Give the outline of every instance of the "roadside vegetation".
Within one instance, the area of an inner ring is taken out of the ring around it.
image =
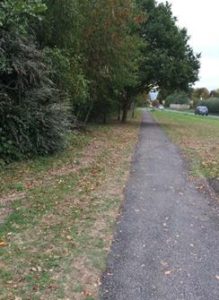
[[[162,111],[162,112],[157,111],[152,114],[165,130],[174,142],[180,146],[190,163],[191,169],[191,175],[197,178],[205,177],[210,181],[219,182],[219,118],[211,118],[186,114],[182,114]]]
[[[53,299],[96,299],[100,276],[105,264],[105,258],[111,242],[113,227],[122,201],[123,187],[126,181],[131,157],[138,134],[139,120],[127,122],[130,108],[134,111],[137,96],[148,93],[151,86],[158,85],[166,96],[177,90],[188,91],[190,86],[198,79],[200,54],[195,54],[188,43],[189,37],[185,28],[178,28],[169,3],[158,3],[154,0],[64,0],[2,0],[0,4],[0,257],[0,299]]]
[[[134,104],[136,95],[142,92],[148,92],[150,84],[158,84],[166,94],[178,89],[188,90],[189,86],[198,79],[199,63],[200,55],[194,53],[188,42],[189,37],[185,28],[181,29],[177,27],[175,18],[168,3],[157,4],[155,0],[99,0],[94,2],[89,0],[67,0],[63,1],[41,0],[3,0],[0,4],[0,166],[18,160],[57,153],[65,148],[67,132],[72,129],[85,126],[89,121],[106,123],[113,115],[117,114],[119,119],[126,122],[128,111]]]
[[[184,92],[185,93],[181,92],[176,92],[168,96],[167,97],[165,100],[165,106],[168,107],[172,104],[177,104],[184,105],[184,104],[188,105],[190,104],[190,100],[188,95]]]
[[[97,299],[97,293],[100,281],[100,276],[105,267],[105,260],[111,243],[114,226],[123,198],[123,191],[127,178],[133,151],[138,138],[138,130],[141,118],[138,113],[137,119],[123,124],[116,122],[103,126],[94,125],[88,127],[87,131],[79,135],[75,133],[68,136],[71,142],[68,148],[61,154],[22,163],[14,163],[0,174],[1,191],[0,202],[0,215],[2,223],[0,229],[0,287],[0,299]]]
[[[173,104],[175,105],[175,110],[177,106],[174,104],[177,104],[179,110],[190,111],[194,111],[194,109],[198,106],[205,106],[208,108],[208,112],[211,114],[219,115],[219,94],[218,90],[212,90],[210,93],[207,88],[192,88],[188,91],[176,91],[170,94],[165,98],[162,98],[162,94],[161,92],[160,102],[164,103],[165,107],[170,107],[170,108],[174,107]]]
[[[219,98],[214,97],[210,97],[212,98],[209,98],[205,100],[199,102],[199,105],[203,105],[208,107],[208,109],[209,113],[216,114],[218,114],[219,116]]]

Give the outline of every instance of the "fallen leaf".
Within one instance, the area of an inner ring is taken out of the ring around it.
[[[167,272],[166,270],[164,274],[166,275],[170,275],[172,272],[172,270],[168,270]]]
[[[218,281],[219,279],[219,275],[217,275],[215,276]]]
[[[92,292],[91,294],[89,291],[85,291],[82,293],[86,296],[92,296]]]
[[[2,247],[6,247],[7,245],[7,243],[1,240],[0,241],[0,249]]]

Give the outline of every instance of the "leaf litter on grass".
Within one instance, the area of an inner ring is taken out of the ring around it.
[[[127,177],[134,146],[137,142],[139,121],[135,121],[134,126],[115,124],[113,126],[97,127],[92,131],[92,137],[82,148],[72,152],[71,162],[77,156],[77,167],[71,169],[69,161],[64,159],[64,163],[57,163],[58,167],[47,166],[45,172],[41,171],[44,177],[48,177],[46,183],[36,174],[36,181],[29,189],[24,191],[26,196],[21,199],[15,199],[12,205],[13,211],[0,230],[0,237],[9,245],[5,248],[0,249],[1,260],[3,265],[4,276],[0,276],[0,284],[2,288],[0,294],[0,299],[14,299],[18,297],[25,299],[36,299],[72,299],[79,300],[91,298],[96,299],[100,280],[100,275],[105,266],[105,259],[111,244],[113,228],[123,197],[123,188]],[[24,182],[28,176],[28,171],[23,178]],[[30,170],[34,181],[33,169]]]
[[[207,188],[205,183],[203,181],[203,177],[208,180],[216,192],[218,191],[213,186],[219,187],[219,119],[203,118],[199,116],[187,115],[180,114],[172,112],[156,112],[154,115],[156,119],[166,131],[174,142],[178,144],[183,151],[190,164],[191,170],[191,177],[196,181],[199,187],[204,186]],[[202,188],[203,192],[206,188]]]

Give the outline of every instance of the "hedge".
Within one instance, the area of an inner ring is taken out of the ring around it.
[[[211,98],[204,100],[200,101],[198,105],[204,105],[208,107],[209,113],[212,113],[219,114],[219,96],[218,98],[216,97],[211,97]]]
[[[171,104],[189,104],[190,100],[188,96],[185,93],[181,92],[176,92],[172,94],[167,97],[165,101],[165,104],[168,108],[170,105]]]

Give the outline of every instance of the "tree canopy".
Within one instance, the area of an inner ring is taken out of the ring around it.
[[[188,44],[189,38],[186,30],[178,28],[169,4],[158,4],[153,0],[98,0],[94,1],[86,0],[1,0],[0,5],[0,160],[9,161],[38,154],[44,155],[61,149],[65,144],[65,131],[81,123],[86,124],[89,120],[106,122],[107,118],[117,113],[123,112],[122,121],[126,120],[127,112],[134,97],[142,90],[147,90],[147,86],[152,83],[158,83],[163,91],[171,92],[175,90],[186,90],[198,79],[199,58]]]
[[[138,4],[142,9],[147,11],[148,17],[146,21],[141,26],[140,35],[145,42],[146,46],[143,52],[144,60],[141,66],[141,80],[143,85],[147,85],[148,83],[157,84],[160,86],[161,90],[171,93],[175,90],[188,90],[193,83],[198,80],[198,74],[200,66],[199,59],[201,54],[195,54],[189,43],[189,37],[185,28],[179,28],[176,23],[177,19],[172,14],[171,6],[168,2],[157,5],[155,1],[151,0],[138,0]]]

